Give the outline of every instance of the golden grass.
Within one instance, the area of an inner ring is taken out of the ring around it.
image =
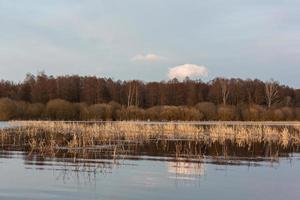
[[[288,143],[299,143],[300,135],[300,127],[273,127],[260,125],[258,126],[239,126],[215,125],[207,127],[187,124],[174,124],[170,123],[148,124],[129,122],[98,123],[93,124],[41,121],[15,121],[10,123],[19,126],[19,130],[24,131],[30,135],[35,133],[39,130],[42,130],[47,133],[53,133],[65,135],[73,135],[73,140],[79,140],[85,144],[92,145],[97,141],[106,141],[119,139],[134,140],[140,140],[144,141],[150,139],[183,139],[200,140],[206,142],[212,142],[217,141],[223,143],[225,140],[236,141],[240,144],[244,143],[259,142],[274,142],[288,145]]]
[[[40,146],[41,148],[46,144],[54,148],[55,146],[66,145],[71,148],[91,146],[125,140],[140,142],[146,142],[152,140],[185,140],[200,141],[209,144],[216,142],[223,144],[227,141],[231,141],[239,146],[246,146],[256,142],[263,143],[274,143],[286,148],[290,145],[300,145],[300,127],[296,126],[274,127],[270,126],[258,125],[249,126],[239,125],[230,126],[226,125],[216,125],[208,126],[179,123],[161,123],[155,124],[128,122],[87,123],[65,122],[41,121],[12,121],[11,124],[19,126],[15,130],[16,136],[25,138],[30,144],[30,146]],[[8,134],[5,130],[1,130],[1,140],[5,140]],[[14,140],[19,139],[15,136]]]

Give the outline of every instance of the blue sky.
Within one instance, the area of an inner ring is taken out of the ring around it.
[[[207,1],[193,0],[44,0],[0,0],[0,79],[22,80],[27,72],[35,73],[43,70],[48,74],[58,75],[65,74],[98,75],[118,79],[167,80],[172,68],[178,66],[196,65],[206,69],[206,72],[198,75],[206,81],[218,76],[228,77],[255,78],[266,80],[273,78],[285,84],[300,88],[300,11],[300,0],[211,0]]]

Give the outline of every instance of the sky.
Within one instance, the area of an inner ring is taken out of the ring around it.
[[[239,78],[256,78],[264,80],[274,79],[300,89],[300,0],[211,0],[207,1],[193,0],[28,0],[0,0],[0,79],[19,81],[23,80],[26,74],[43,71],[50,75],[62,75],[69,74],[92,75],[124,80],[138,79],[148,81],[154,81],[167,80],[175,77],[181,80],[187,75],[193,78],[200,78],[207,81],[216,77]]]

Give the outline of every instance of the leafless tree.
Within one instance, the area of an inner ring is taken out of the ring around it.
[[[271,80],[265,83],[265,95],[268,108],[272,108],[270,107],[275,103],[279,101],[279,86],[277,82],[273,80]]]
[[[132,82],[130,83],[129,84],[129,88],[127,100],[127,105],[128,107],[131,106],[132,102],[133,94]]]
[[[228,81],[224,79],[220,79],[220,84],[221,88],[222,98],[223,105],[226,105],[227,103],[227,102],[229,95],[229,90]]]
[[[127,101],[127,105],[128,107],[133,105],[138,106],[139,104],[139,100],[138,102],[139,96],[138,83],[133,81],[129,83],[129,87]]]

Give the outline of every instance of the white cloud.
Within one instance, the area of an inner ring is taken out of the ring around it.
[[[166,59],[165,58],[161,56],[153,54],[148,54],[142,55],[144,54],[139,54],[135,56],[130,60],[133,61],[147,61],[151,62],[158,61]]]
[[[171,79],[176,78],[180,80],[182,80],[186,78],[187,77],[191,78],[204,77],[208,75],[208,70],[205,66],[192,64],[186,64],[178,66],[169,69],[168,77]]]

